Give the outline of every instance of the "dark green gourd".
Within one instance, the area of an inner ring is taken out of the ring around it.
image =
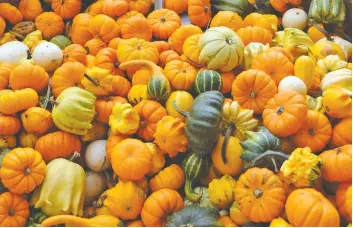
[[[179,109],[174,102],[174,107],[181,113],[187,116],[186,121],[185,132],[188,142],[189,147],[191,148],[192,152],[201,155],[205,155],[210,154],[214,146],[218,139],[221,130],[220,126],[222,121],[222,109],[224,100],[224,96],[220,92],[216,91],[208,91],[197,96],[192,105],[190,112],[185,112]]]
[[[188,206],[173,214],[168,218],[166,226],[169,227],[214,227],[218,226],[217,224],[217,220],[219,216],[219,212],[217,209],[213,208],[204,208],[200,207],[195,204]]]
[[[185,188],[185,194],[188,199],[193,202],[197,202],[200,200],[201,196],[193,191],[193,182],[200,179],[208,174],[209,166],[209,162],[207,157],[202,156],[195,153],[190,153],[184,160],[182,165],[185,176],[186,176],[185,185],[184,190]]]
[[[220,74],[216,71],[210,70],[203,70],[197,74],[197,76],[195,80],[194,89],[197,94],[199,94],[203,93],[207,91],[214,91],[212,90],[220,91],[222,86],[222,78]]]

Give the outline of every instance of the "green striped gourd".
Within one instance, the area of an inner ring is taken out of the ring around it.
[[[212,70],[204,70],[200,72],[199,72],[195,80],[194,88],[196,93],[199,94],[203,93],[207,91],[211,91],[215,90],[216,91],[220,91],[222,86],[222,78],[220,74],[216,71]]]
[[[193,182],[207,175],[209,168],[209,162],[206,157],[194,153],[189,154],[184,160],[182,165],[184,173],[186,177],[185,186],[185,194],[188,199],[193,202],[198,202],[200,199],[201,197],[202,196],[194,192],[193,187]]]
[[[187,138],[189,147],[191,148],[192,152],[201,155],[206,155],[210,154],[217,141],[220,134],[221,128],[220,126],[222,121],[222,109],[224,100],[224,96],[218,91],[207,91],[197,96],[192,105],[190,112],[186,112],[179,109],[174,102],[174,106],[178,112],[186,116],[185,134]]]
[[[147,93],[149,98],[155,100],[159,102],[164,102],[169,96],[171,91],[170,84],[168,80],[165,76],[160,70],[157,66],[157,65],[150,61],[144,60],[131,60],[133,61],[128,61],[121,64],[119,65],[120,69],[125,70],[129,67],[132,66],[144,66],[150,68],[152,71],[152,75],[149,80],[147,86]]]

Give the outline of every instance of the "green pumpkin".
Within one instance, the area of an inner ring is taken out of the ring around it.
[[[195,187],[193,191],[194,193],[200,196],[200,198],[198,202],[194,202],[190,201],[186,196],[184,200],[184,205],[187,206],[189,206],[195,204],[199,206],[199,207],[208,208],[216,208],[212,203],[209,197],[208,192],[208,188],[206,187]]]
[[[280,139],[275,136],[264,127],[259,127],[257,132],[248,131],[244,132],[248,139],[240,143],[243,149],[240,157],[244,162],[244,168],[248,168],[254,166],[264,168],[268,168],[274,171],[278,171],[281,165],[281,164],[289,157],[281,152],[282,148]]]
[[[187,198],[191,201],[195,202],[199,202],[201,198],[201,195],[194,192],[193,189],[193,182],[202,178],[206,176],[208,172],[209,168],[209,162],[207,158],[194,153],[189,154],[184,160],[182,165],[185,176],[185,194]]]
[[[65,36],[63,35],[58,35],[54,37],[50,40],[50,42],[55,44],[63,50],[66,47],[72,44],[71,40]]]
[[[251,6],[248,2],[248,0],[212,0],[212,9],[216,10],[217,11],[232,11],[239,14],[242,17],[244,17],[253,11]]]
[[[181,110],[174,104],[174,106],[178,112],[187,116],[186,121],[185,132],[188,142],[189,147],[191,148],[192,152],[201,155],[206,155],[210,154],[217,141],[220,134],[221,128],[220,126],[222,121],[222,109],[224,100],[224,96],[220,92],[216,91],[207,91],[197,96],[192,105],[190,112],[185,112]]]
[[[207,91],[211,91],[215,90],[216,91],[220,91],[222,86],[222,78],[220,74],[216,71],[212,70],[205,70],[198,73],[198,74],[195,80],[194,88],[196,93],[199,94],[203,93]]]
[[[165,76],[161,75],[154,75],[150,77],[150,78],[147,85],[147,93],[149,98],[155,100],[159,102],[165,102],[169,96],[171,92],[170,84],[168,80]]]
[[[176,212],[167,219],[167,223],[166,226],[169,227],[216,227],[217,225],[217,220],[219,216],[219,212],[217,209],[207,208],[203,208],[198,206],[194,204],[194,205],[189,206],[184,208],[177,212]]]

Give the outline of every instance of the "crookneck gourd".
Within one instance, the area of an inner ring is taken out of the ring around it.
[[[175,213],[168,218],[166,226],[169,227],[216,227],[217,225],[217,220],[219,216],[219,212],[217,209],[211,208],[203,208],[193,204],[193,205],[186,207],[179,211]]]
[[[184,159],[182,167],[186,178],[185,183],[185,194],[188,199],[193,202],[199,202],[202,196],[199,194],[194,192],[193,189],[193,185],[194,181],[196,181],[207,175],[209,168],[209,162],[208,158],[195,153],[191,153]]]
[[[209,91],[199,94],[194,101],[192,106],[190,112],[185,112],[181,110],[174,103],[174,106],[178,112],[186,116],[185,134],[187,138],[189,147],[191,148],[192,152],[201,155],[206,155],[211,153],[214,146],[218,139],[221,130],[222,114],[222,109],[224,98],[221,92],[215,91]]]
[[[121,70],[126,70],[130,67],[137,66],[143,66],[148,68],[152,70],[152,75],[149,80],[147,86],[147,91],[148,97],[154,100],[161,102],[165,102],[169,96],[170,95],[171,89],[169,81],[157,65],[150,61],[144,60],[131,60],[133,61],[128,61],[123,63],[119,66]]]

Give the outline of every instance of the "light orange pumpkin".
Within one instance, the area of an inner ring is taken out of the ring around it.
[[[128,11],[128,5],[127,1],[123,0],[105,0],[103,1],[99,1],[94,4],[101,2],[102,6],[101,7],[101,11],[100,13],[108,16],[112,18],[120,16],[124,14]]]
[[[160,54],[165,51],[170,50],[171,50],[171,48],[169,44],[169,43],[163,40],[159,40],[151,42],[155,45],[158,50],[159,54]]]
[[[125,98],[118,96],[114,96],[116,97],[112,97],[97,99],[95,104],[95,108],[96,114],[95,119],[102,123],[108,123],[110,115],[111,115],[114,104],[119,103],[127,103],[127,101]]]
[[[80,13],[82,4],[80,0],[52,0],[51,3],[51,4],[53,11],[64,19],[71,19],[75,17],[76,15]]]
[[[96,55],[95,60],[95,66],[100,68],[110,70],[110,73],[114,75],[125,76],[124,72],[119,69],[119,62],[118,64],[116,49],[114,49],[107,47],[109,48],[104,48],[99,51]]]
[[[107,45],[102,39],[98,37],[94,37],[86,42],[84,46],[87,51],[87,54],[90,55],[96,56],[98,52],[102,49],[107,47]]]
[[[194,83],[197,73],[196,69],[188,63],[180,60],[174,60],[167,63],[164,69],[164,73],[165,75],[168,79],[173,90],[183,90],[187,91],[191,89],[194,84]]]
[[[334,126],[331,139],[331,145],[335,147],[337,147],[342,146],[348,144],[352,144],[352,118],[345,118],[343,119],[342,119]]]
[[[164,68],[167,63],[172,61],[175,60],[180,60],[180,57],[178,53],[172,50],[169,50],[162,52],[159,57],[160,57],[159,61],[159,65]]]
[[[21,118],[24,129],[29,133],[36,133],[43,134],[49,131],[54,125],[52,118],[51,113],[45,109],[38,107],[31,107],[21,114]]]
[[[64,22],[62,17],[53,12],[44,12],[37,16],[35,20],[35,25],[37,29],[41,31],[42,34],[44,39],[49,40],[55,36],[58,35],[62,34],[64,30]]]
[[[26,89],[16,90],[15,91],[9,90],[5,90],[1,91],[0,96],[0,112],[7,115],[11,115],[17,113],[17,112],[25,110],[31,107],[35,107],[38,103],[39,99],[38,95],[36,91],[30,88],[24,88]]]
[[[121,26],[121,36],[123,39],[127,39],[134,38],[143,39],[147,41],[151,41],[152,39],[152,31],[153,31],[151,26],[146,18],[138,17],[133,16],[133,17],[126,19],[122,25]]]
[[[86,63],[86,56],[87,52],[85,48],[82,46],[78,44],[72,44],[64,48],[63,53],[63,63],[70,62],[79,62],[85,65]]]
[[[231,11],[219,11],[212,19],[210,26],[211,27],[215,27],[224,26],[230,28],[234,31],[236,32],[237,31],[241,28],[243,27],[243,21],[241,17],[236,13]]]
[[[131,83],[125,78],[121,76],[115,75],[114,75],[112,79],[112,91],[110,92],[112,95],[119,96],[126,98],[131,87]]]
[[[152,29],[153,38],[154,37],[160,39],[168,39],[171,35],[181,24],[181,20],[178,14],[175,12],[171,10],[165,9],[157,9],[150,13],[147,18],[148,22]]]
[[[94,17],[90,14],[86,13],[83,13],[76,15],[74,19],[73,19],[71,31],[71,38],[74,44],[79,44],[82,46],[83,46],[87,43],[86,42],[93,38],[93,36],[90,32],[88,27],[89,21]]]
[[[270,3],[273,8],[282,13],[283,13],[291,6],[300,6],[302,2],[302,0],[270,0]]]
[[[181,14],[187,11],[188,7],[188,0],[164,0],[163,3],[163,8],[165,8],[171,10],[172,10],[178,14]]]
[[[14,25],[21,22],[23,20],[23,16],[21,12],[14,6],[6,2],[2,2],[1,4],[0,2],[0,17],[1,17],[7,21],[12,25]]]
[[[173,32],[172,36],[169,37],[168,42],[173,50],[175,50],[179,55],[183,54],[183,45],[186,39],[191,36],[195,34],[201,34],[203,33],[201,29],[197,26],[193,25],[183,25],[181,26]]]
[[[272,44],[272,40],[273,34],[267,30],[260,27],[250,26],[246,26],[248,27],[240,28],[237,32],[238,36],[240,37],[243,42],[244,46],[245,46],[252,42],[258,42],[264,44]]]
[[[190,20],[192,24],[198,26],[202,28],[207,26],[209,23],[211,19],[211,4],[210,0],[189,0],[188,3],[188,15]]]
[[[149,182],[152,193],[161,189],[166,188],[170,189],[177,190],[184,184],[184,173],[182,169],[177,165],[176,164],[172,164],[161,171],[155,176]]]
[[[3,114],[0,113],[0,135],[14,135],[18,133],[20,129],[21,125],[19,119],[14,116],[7,116]]]
[[[12,70],[15,66],[14,64],[5,62],[1,62],[0,65],[0,90],[6,89],[9,83],[10,73],[11,75]]]
[[[142,59],[151,61],[157,64],[159,60],[159,56],[158,49],[151,43],[142,39],[135,38],[131,38],[131,39],[121,41],[118,48],[117,52],[118,60],[121,63],[132,60],[137,60]]]
[[[132,10],[135,11],[139,12],[145,15],[149,12],[152,4],[152,1],[150,0],[127,0],[127,1],[129,5],[129,10],[132,11]]]
[[[108,47],[113,49],[116,50],[117,50],[119,44],[121,40],[121,38],[119,37],[115,37],[117,38],[114,38],[109,42]]]
[[[5,192],[0,195],[0,210],[2,211],[2,215],[0,218],[0,226],[4,227],[8,227],[12,226],[15,227],[19,226],[20,227],[25,226],[25,225],[30,214],[29,205],[28,201],[26,200],[21,196],[17,194],[9,192]]]
[[[101,14],[95,16],[90,20],[88,24],[88,28],[93,37],[100,37],[102,41],[106,42],[104,43],[109,43],[112,39],[119,36],[120,34],[120,29],[119,27],[113,19],[108,16]]]
[[[108,160],[111,161],[111,156],[113,148],[120,142],[129,137],[126,135],[113,135],[108,138],[106,142],[106,155]]]
[[[332,132],[332,127],[327,117],[323,114],[317,111],[309,110],[304,124],[301,129],[295,133],[292,137],[292,139],[296,146],[302,148],[306,147],[310,147],[313,153],[317,153],[326,147],[330,140]]]
[[[352,184],[350,183],[341,183],[338,188],[336,192],[336,201],[335,201],[339,212],[345,219],[348,222],[352,222]]]
[[[126,20],[132,17],[139,17],[144,18],[146,17],[142,14],[136,11],[132,11],[134,10],[130,11],[129,11],[123,15],[117,18],[116,22],[120,28],[123,24],[124,24]]]
[[[40,15],[43,11],[40,0],[21,0],[19,6],[18,4],[18,8],[23,16],[23,18],[26,20],[33,21],[37,18],[36,17]]]

